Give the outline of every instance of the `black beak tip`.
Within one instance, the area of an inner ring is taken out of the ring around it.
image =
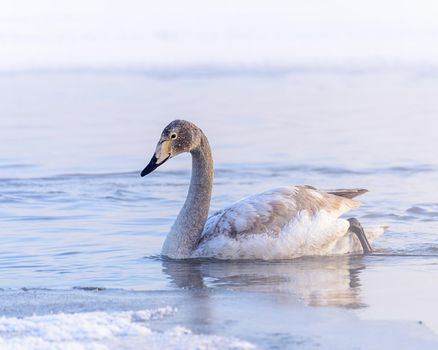
[[[141,171],[140,175],[143,177],[147,175],[153,171],[159,166],[156,162],[157,162],[157,157],[156,159],[155,155],[154,155],[147,166]]]
[[[154,155],[147,166],[143,169],[141,173],[140,172],[141,177],[143,177],[149,174],[155,170],[157,168],[166,162],[170,157],[170,155],[163,161],[161,163],[157,164],[157,160],[158,160]]]

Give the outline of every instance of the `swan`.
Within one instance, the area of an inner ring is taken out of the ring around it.
[[[363,189],[343,189],[328,191],[322,191],[310,186],[284,186],[246,197],[208,217],[211,199],[214,172],[211,149],[207,138],[201,129],[191,122],[183,120],[174,120],[164,128],[151,160],[141,173],[142,177],[148,175],[171,158],[188,151],[192,157],[192,174],[187,197],[183,206],[168,234],[162,248],[162,256],[174,259],[203,258],[232,259],[260,259],[267,260],[296,258],[301,256],[342,254],[360,252],[369,254],[372,250],[370,243],[384,232],[385,226],[364,229],[356,218],[344,219],[339,217],[351,209],[359,207],[361,203],[353,198],[368,191]]]

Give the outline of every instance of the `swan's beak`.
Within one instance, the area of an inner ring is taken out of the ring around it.
[[[170,141],[165,141],[158,144],[156,151],[149,163],[143,170],[141,173],[141,177],[143,177],[151,173],[152,172],[161,165],[165,163],[170,157],[171,156],[170,149]]]
[[[143,169],[141,173],[141,177],[143,177],[151,173],[152,172],[161,165],[165,163],[170,157],[170,155],[161,162],[158,162],[158,160],[155,155],[154,155],[147,166]]]

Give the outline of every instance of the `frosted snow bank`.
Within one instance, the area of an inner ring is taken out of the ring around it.
[[[182,327],[175,327],[164,332],[156,332],[146,326],[145,322],[173,315],[177,310],[169,306],[152,310],[129,311],[108,313],[109,312],[93,312],[69,314],[62,313],[53,315],[33,316],[23,318],[5,317],[0,317],[0,349],[16,350],[41,349],[77,350],[88,349],[93,350],[116,349],[146,349],[150,350],[159,349],[242,349],[247,350],[256,348],[251,344],[234,338],[211,335],[201,335],[193,334],[189,329]]]
[[[164,68],[211,65],[216,66],[266,66],[387,64],[435,64],[438,57],[438,47],[435,43],[438,30],[436,18],[437,2],[432,0],[418,0],[414,2],[393,0],[373,0],[353,2],[344,0],[329,1],[317,0],[307,2],[280,0],[269,2],[241,0],[216,2],[213,7],[209,2],[197,0],[186,0],[183,7],[177,0],[170,0],[163,3],[136,0],[118,1],[114,0],[55,2],[51,0],[40,0],[33,5],[23,0],[3,1],[0,16],[0,41],[2,48],[0,59],[0,70],[83,67],[95,68],[128,67]]]

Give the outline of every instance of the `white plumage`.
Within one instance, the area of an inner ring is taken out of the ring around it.
[[[338,217],[351,209],[359,206],[361,202],[327,193],[305,186],[293,186],[279,188],[247,197],[235,203],[212,215],[207,221],[198,246],[192,254],[193,257],[211,257],[223,259],[287,259],[310,255],[324,255],[362,252],[361,244],[355,234],[349,231],[349,221]],[[364,230],[370,243],[384,232],[384,226]]]

